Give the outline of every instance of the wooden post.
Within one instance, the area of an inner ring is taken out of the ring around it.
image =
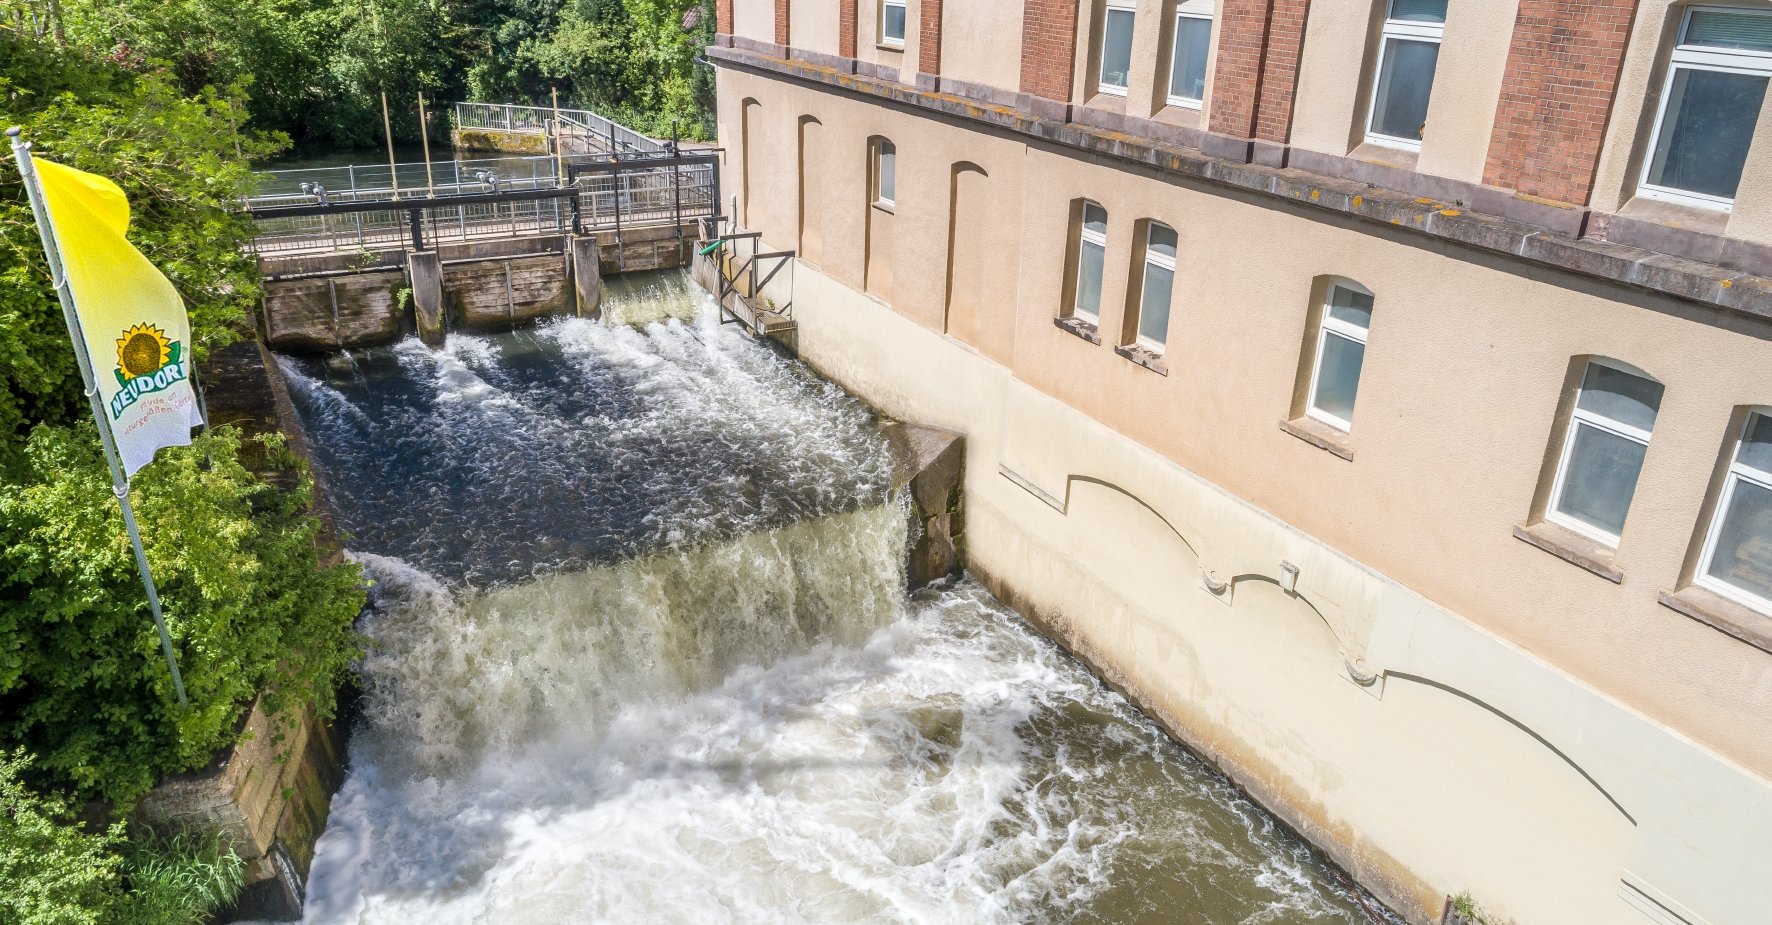
[[[428,120],[424,94],[421,90],[418,94],[418,107],[421,135],[426,172],[427,190],[434,190],[435,185],[432,170],[432,165],[428,140]]]
[[[399,190],[397,171],[388,105],[386,94],[384,89],[380,94],[384,126],[384,132],[389,162],[393,197],[397,198]]]
[[[563,152],[563,135],[561,126],[557,87],[551,87],[552,110],[557,179],[562,185],[565,180],[565,174]]]

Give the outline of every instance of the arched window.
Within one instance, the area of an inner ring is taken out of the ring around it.
[[[1072,315],[1093,324],[1099,324],[1100,309],[1105,266],[1107,239],[1107,211],[1094,201],[1082,200],[1080,210],[1074,213],[1077,224],[1077,248],[1075,252],[1073,273],[1076,283],[1072,296]]]
[[[1695,582],[1701,586],[1772,616],[1772,407],[1749,410],[1735,439],[1716,506],[1701,550]]]
[[[875,137],[871,142],[872,165],[870,173],[872,178],[871,201],[875,204],[890,208],[895,205],[896,183],[896,149],[894,144],[885,138]]]
[[[1162,353],[1166,345],[1175,273],[1178,238],[1174,228],[1153,221],[1149,223],[1144,248],[1143,269],[1135,339],[1137,345],[1156,353]]]
[[[1545,514],[1546,519],[1609,546],[1617,546],[1651,438],[1664,387],[1641,370],[1613,360],[1592,357],[1586,362],[1566,430]]]
[[[1328,287],[1324,302],[1321,306],[1306,408],[1307,415],[1343,431],[1350,431],[1374,302],[1373,293],[1352,280],[1333,280]]]

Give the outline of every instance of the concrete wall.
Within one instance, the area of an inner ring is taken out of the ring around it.
[[[801,0],[790,5],[790,43],[793,48],[831,56],[840,55],[839,3],[826,0]]]
[[[732,0],[733,12],[733,34],[759,42],[771,43],[775,41],[774,19],[775,15],[775,0]]]
[[[1018,88],[1020,76],[1020,57],[1024,7],[1019,3],[981,3],[960,1],[942,5],[942,76],[1012,92]]]
[[[1772,863],[1763,833],[1772,820],[1772,656],[1656,603],[1658,592],[1677,589],[1734,408],[1772,402],[1772,333],[1678,301],[1502,261],[1352,220],[1228,194],[775,79],[722,69],[721,126],[730,131],[739,98],[753,99],[752,125],[769,134],[814,115],[825,151],[822,261],[796,274],[800,349],[811,362],[894,415],[966,433],[970,566],[1417,922],[1439,914],[1441,896],[1466,890],[1519,922],[1641,923],[1623,895],[1687,909],[1687,921],[1749,925],[1772,901],[1756,871]],[[1514,537],[1513,526],[1530,521],[1572,356],[1607,355],[1648,369],[1668,387],[1612,583]],[[1114,354],[1123,322],[1105,311],[1099,346],[1057,327],[1071,201],[1086,195],[1110,212],[1105,306],[1120,304],[1131,276],[1135,222],[1164,220],[1182,237],[1164,376]],[[1354,279],[1375,292],[1376,306],[1348,460],[1288,434],[1314,285],[1328,273]],[[981,169],[988,299],[963,327],[949,315],[948,274],[901,269],[948,267],[957,163]],[[867,248],[866,139],[879,134],[898,144],[898,192],[890,252],[898,271],[887,293],[860,281]],[[752,170],[752,198],[796,202],[796,170]],[[752,225],[771,247],[790,246],[797,228],[766,209]],[[1298,596],[1276,589],[1281,559],[1301,566]],[[1203,571],[1231,583],[1224,596],[1203,591]]]

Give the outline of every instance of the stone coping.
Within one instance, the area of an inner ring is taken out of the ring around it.
[[[1023,96],[1018,107],[927,90],[818,63],[787,59],[727,44],[707,47],[706,55],[719,64],[823,86],[1050,144],[1149,168],[1164,176],[1191,179],[1222,190],[1395,228],[1427,240],[1448,242],[1484,253],[1601,280],[1722,310],[1720,314],[1692,316],[1697,320],[1726,327],[1741,320],[1772,321],[1772,279],[1710,263],[1612,242],[1584,238],[1505,216],[1473,211],[1447,201],[1410,194],[1288,166],[1253,163],[1066,120],[1069,105]]]

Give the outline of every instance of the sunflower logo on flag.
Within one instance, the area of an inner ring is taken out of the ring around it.
[[[114,373],[122,390],[110,399],[114,418],[141,396],[163,389],[172,384],[187,379],[181,344],[170,339],[162,328],[148,323],[137,323],[125,329],[116,340],[117,364]]]

